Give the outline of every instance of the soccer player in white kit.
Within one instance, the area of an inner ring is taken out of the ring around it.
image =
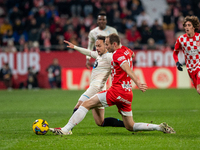
[[[181,66],[183,65],[179,63],[178,58],[178,54],[180,50],[182,50],[185,56],[185,62],[188,73],[190,77],[193,82],[194,86],[199,94],[200,94],[200,34],[195,31],[198,31],[200,23],[197,17],[195,16],[186,16],[183,25],[186,33],[182,35],[177,39],[174,50],[173,55],[174,61],[175,59],[176,65],[178,70],[181,71],[183,70]]]
[[[98,14],[97,23],[98,26],[90,31],[88,37],[88,48],[86,48],[92,51],[93,51],[95,43],[96,40],[98,35],[107,36],[110,34],[115,33],[118,35],[118,33],[116,29],[107,25],[106,26],[107,22],[106,13],[103,12]],[[91,57],[90,56],[86,56],[86,66],[89,70],[90,66],[90,61],[89,61]]]
[[[67,41],[63,41],[69,45],[66,47],[74,49],[80,52],[85,55],[90,56],[96,59],[95,63],[94,64],[91,76],[90,86],[89,87],[80,97],[74,109],[74,111],[73,113],[77,110],[82,103],[90,98],[99,92],[106,89],[107,88],[105,88],[108,77],[111,73],[111,67],[112,53],[108,53],[108,52],[105,48],[104,41],[105,43],[105,38],[106,37],[98,35],[95,43],[96,51],[91,51],[87,49],[76,46],[75,46],[71,43]],[[124,127],[124,125],[122,121],[118,119],[110,117],[104,119],[104,107],[100,107],[98,108],[94,108],[92,111],[95,122],[97,125],[105,127],[106,126],[120,127]]]
[[[106,13],[104,12],[100,12],[98,15],[97,20],[97,24],[98,26],[89,32],[88,39],[88,49],[92,51],[93,51],[95,43],[96,40],[98,35],[107,36],[113,33],[116,33],[118,36],[118,33],[116,29],[107,25],[107,20]],[[124,127],[123,121],[120,120],[115,118],[109,117],[104,119],[104,124],[101,126],[109,126]],[[86,66],[89,70],[90,66],[90,59],[91,57],[87,55],[86,58]],[[106,89],[106,85],[105,87],[101,90],[105,90]],[[75,106],[75,111],[77,110]]]

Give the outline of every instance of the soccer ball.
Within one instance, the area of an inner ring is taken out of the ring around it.
[[[49,125],[46,120],[42,119],[38,119],[34,121],[32,127],[34,133],[38,135],[44,135],[48,132],[49,128]]]

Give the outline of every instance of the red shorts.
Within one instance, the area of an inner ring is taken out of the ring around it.
[[[99,99],[104,107],[113,106],[111,105],[116,105],[118,108],[118,112],[125,116],[132,116],[132,109],[131,107],[133,95],[132,90],[130,91],[125,91],[122,89],[117,89],[117,90],[111,87],[110,89],[109,87],[109,89],[98,93],[97,95],[99,98]]]
[[[188,73],[193,83],[195,88],[197,88],[197,85],[200,84],[200,68],[197,68],[196,70],[190,73],[189,71]]]

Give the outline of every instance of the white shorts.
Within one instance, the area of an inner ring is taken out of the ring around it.
[[[105,87],[106,89],[106,86],[104,86],[104,88],[102,89],[96,88],[98,87],[91,86],[80,96],[79,101],[83,101],[83,102],[89,99],[93,96],[97,94],[99,92],[103,90],[104,90]],[[97,107],[100,109],[104,109],[104,107]]]

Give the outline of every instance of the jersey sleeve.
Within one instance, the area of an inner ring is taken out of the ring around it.
[[[127,61],[126,58],[124,54],[120,52],[117,52],[113,54],[113,61],[114,63],[119,65],[120,66],[125,62]]]
[[[178,51],[182,49],[181,42],[180,44],[179,37],[176,41],[174,49],[176,51]]]
[[[88,49],[92,51],[93,51],[95,43],[95,38],[93,36],[92,32],[89,32],[88,39]],[[90,56],[86,56],[86,59],[90,59]]]
[[[96,51],[91,51],[90,53],[92,58],[96,59],[98,56],[98,52]]]

